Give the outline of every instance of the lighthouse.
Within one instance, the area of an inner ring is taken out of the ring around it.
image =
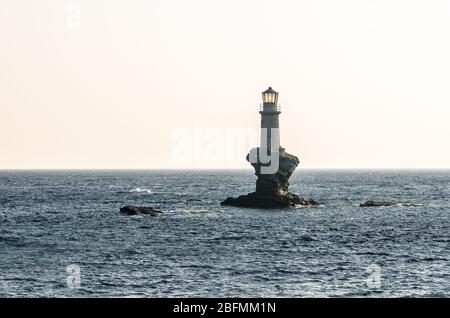
[[[229,197],[220,203],[223,205],[259,208],[272,208],[285,207],[299,205],[319,205],[321,204],[311,199],[306,199],[298,196],[288,191],[289,183],[289,179],[299,163],[299,159],[295,156],[286,152],[286,150],[280,146],[279,117],[281,112],[278,103],[278,93],[270,87],[262,93],[263,102],[260,107],[261,121],[261,137],[259,147],[255,147],[250,150],[246,157],[247,161],[252,165],[255,170],[255,175],[257,176],[255,192],[237,197]]]
[[[274,174],[278,171],[280,155],[285,150],[280,145],[279,116],[281,112],[278,103],[278,93],[270,87],[262,93],[262,98],[263,102],[260,106],[261,122],[261,128],[260,143],[259,147],[251,149],[246,159],[254,166],[257,174]]]
[[[280,139],[279,124],[280,106],[278,106],[278,93],[270,87],[262,93],[262,98],[263,102],[260,107],[261,121],[260,153],[269,154],[273,152],[278,152],[280,149]]]

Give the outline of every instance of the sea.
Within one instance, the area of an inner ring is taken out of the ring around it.
[[[274,210],[228,207],[219,205],[226,198],[254,191],[256,178],[251,170],[218,170],[60,171],[0,171],[0,297],[450,297],[450,170],[297,170],[290,178],[290,191],[323,203],[317,207],[296,207]],[[160,216],[143,215],[131,216],[120,213],[119,208],[126,205],[156,206],[164,212]],[[369,200],[392,201],[394,206],[367,208],[359,205]]]

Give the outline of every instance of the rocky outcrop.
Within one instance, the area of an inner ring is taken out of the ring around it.
[[[255,174],[258,178],[256,182],[256,191],[249,194],[240,196],[236,198],[229,197],[220,204],[225,205],[245,207],[266,208],[276,208],[293,206],[298,205],[309,205],[316,206],[321,204],[313,200],[300,197],[288,191],[289,183],[289,179],[299,163],[299,158],[286,152],[281,148],[278,154],[278,169],[275,173],[269,174],[264,173],[263,168],[269,166],[259,162],[259,157],[252,163],[250,159],[250,153],[247,157],[247,161],[251,163],[255,170]]]
[[[306,205],[317,206],[321,204],[311,199],[305,199],[289,192],[282,194],[273,194],[269,195],[259,194],[254,192],[249,194],[240,196],[236,198],[229,197],[221,203],[221,205],[238,206],[243,207],[266,208],[279,208],[292,206],[299,205]]]
[[[400,202],[382,201],[374,201],[370,200],[362,204],[360,204],[360,207],[380,207],[399,206],[409,206],[412,204],[405,202]]]
[[[156,216],[162,213],[162,211],[158,209],[151,207],[146,207],[130,206],[126,206],[121,208],[120,207],[120,212],[126,214],[130,215],[134,215],[147,214],[152,216]]]
[[[375,207],[388,206],[392,206],[396,204],[394,202],[382,201],[368,201],[360,205],[360,207]]]
[[[273,174],[267,174],[261,173],[261,169],[266,165],[259,163],[259,157],[257,163],[251,163],[255,170],[255,174],[258,178],[256,184],[256,193],[261,194],[280,194],[288,192],[289,183],[289,179],[299,163],[299,160],[296,156],[289,154],[283,150],[279,154],[279,159],[278,161],[279,167],[277,172]],[[248,154],[246,159],[250,162],[249,156]]]

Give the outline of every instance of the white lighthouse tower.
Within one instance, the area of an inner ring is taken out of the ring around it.
[[[270,87],[262,93],[263,102],[260,109],[261,119],[261,127],[260,152],[271,154],[269,153],[280,152],[280,143],[279,120],[280,108],[277,103],[278,101],[278,93]]]

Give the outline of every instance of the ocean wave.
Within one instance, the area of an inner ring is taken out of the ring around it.
[[[131,190],[128,192],[133,193],[142,193],[153,194],[153,191],[149,189],[141,188],[136,188]]]
[[[397,202],[399,203],[395,203],[394,206],[399,207],[405,207],[416,206],[412,204],[407,202]]]
[[[204,208],[186,208],[188,209],[183,209],[183,212],[192,213],[208,213],[209,211],[208,209]]]
[[[246,239],[251,239],[251,237],[249,236],[238,235],[236,236],[221,236],[212,238],[212,240],[220,241],[229,240],[234,240],[238,241]]]
[[[292,207],[292,208],[296,209],[311,208],[323,208],[328,206],[324,204],[312,205],[307,205],[297,204]]]

